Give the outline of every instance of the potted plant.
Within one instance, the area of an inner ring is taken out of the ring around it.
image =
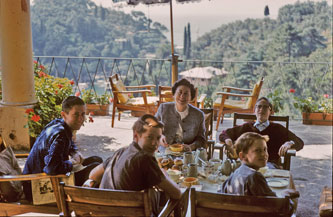
[[[27,109],[25,112],[28,118],[28,125],[30,138],[32,138],[32,141],[37,137],[45,126],[51,121],[56,118],[61,118],[62,101],[69,96],[72,95],[72,85],[75,83],[66,78],[58,78],[47,74],[47,69],[41,64],[34,60],[34,71],[35,93],[36,94],[37,104],[32,108]]]
[[[94,93],[94,91],[90,89],[90,90],[83,89],[81,93],[82,95],[82,99],[86,104],[86,114],[96,115],[105,116],[109,114],[109,105],[112,99],[110,94],[105,93],[99,96],[98,95]],[[78,92],[75,94],[78,96],[81,94]]]
[[[294,97],[294,107],[302,112],[303,122],[303,124],[323,125],[327,125],[332,126],[333,109],[332,102],[333,104],[333,99],[329,97],[328,93],[323,95],[325,96],[321,97],[318,101],[316,101],[311,97],[304,98]],[[294,93],[293,89],[292,88],[289,92]]]
[[[275,89],[274,92],[270,92],[267,96],[268,100],[269,99],[272,104],[273,108],[271,109],[273,109],[273,113],[277,113],[283,110],[283,102],[282,104],[283,98],[281,96],[281,91],[282,93],[281,89]]]

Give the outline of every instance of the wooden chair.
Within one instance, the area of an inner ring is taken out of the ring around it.
[[[216,130],[218,130],[219,124],[221,119],[221,125],[223,122],[224,114],[237,112],[248,113],[252,113],[254,109],[255,104],[259,96],[263,83],[264,79],[262,78],[254,85],[253,89],[247,89],[225,86],[222,87],[222,90],[225,90],[225,92],[219,92],[215,93],[222,96],[218,98],[217,98],[213,105],[214,109],[218,111],[218,117],[216,125]],[[248,98],[247,101],[237,100],[233,100],[229,99],[228,100],[229,96],[231,96],[239,98]],[[231,93],[230,90],[243,92],[247,92],[250,94],[245,94]]]
[[[114,128],[114,121],[115,117],[116,109],[118,110],[118,119],[120,122],[121,112],[126,110],[135,111],[139,111],[152,114],[156,113],[158,97],[154,96],[147,96],[152,93],[151,89],[157,87],[154,85],[128,86],[124,86],[123,82],[120,79],[118,74],[111,75],[109,78],[113,94],[113,103],[112,118],[111,127]],[[128,94],[138,94],[142,96],[140,97],[129,98]],[[137,89],[135,90],[128,90],[130,89]]]
[[[254,121],[257,119],[255,114],[250,114],[234,113],[233,127],[238,126],[237,124],[237,120],[241,120]],[[284,163],[282,163],[283,169],[288,170],[290,170],[291,157],[294,156],[296,156],[296,151],[295,149],[292,149],[288,150],[285,157],[284,158]],[[284,123],[285,126],[288,131],[289,127],[289,116],[278,116],[270,115],[269,117],[269,121],[280,122]],[[220,153],[220,158],[223,159],[221,156],[224,151],[225,144],[216,144],[213,148],[213,152],[215,149],[219,149]]]
[[[172,93],[172,87],[170,86],[159,86],[158,91],[159,100],[158,101],[158,107],[161,103],[168,102],[173,102],[174,100]],[[198,88],[195,88],[196,92],[194,99],[189,103],[193,105],[193,106],[203,108],[203,106],[204,100],[206,95],[205,94],[201,95],[200,96],[198,100]]]
[[[10,216],[17,215],[29,212],[43,213],[48,214],[58,214],[62,211],[59,196],[59,182],[60,178],[64,178],[68,176],[64,175],[48,175],[44,173],[38,173],[40,174],[18,175],[6,175],[0,176],[0,182],[19,181],[26,181],[37,180],[41,179],[50,178],[55,196],[56,200],[56,203],[47,204],[43,205],[34,205],[30,202],[26,200],[22,199],[17,202],[0,202],[0,216]]]
[[[65,185],[63,181],[60,185],[60,194],[63,211],[64,216],[70,216],[72,211],[74,211],[76,216],[151,216],[152,212],[152,209],[150,197],[148,190],[142,191],[131,191],[123,190],[103,189],[89,188]],[[169,200],[158,216],[168,216],[175,209],[178,204],[179,200]]]
[[[213,109],[211,108],[201,108],[200,110],[204,112],[205,120],[206,133],[205,134],[207,143],[207,147],[208,151],[207,150],[208,156],[208,160],[213,157],[213,149],[215,142],[215,141],[213,138]]]
[[[233,217],[286,217],[291,215],[289,209],[289,197],[281,198],[276,197],[252,196],[245,196],[219,193],[201,192],[197,191],[192,187],[190,191],[191,213],[192,217],[224,216]]]

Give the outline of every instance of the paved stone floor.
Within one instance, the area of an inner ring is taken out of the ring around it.
[[[307,217],[318,216],[318,207],[321,190],[324,186],[328,186],[332,187],[332,126],[322,126],[304,125],[299,121],[291,121],[289,129],[305,141],[305,147],[301,151],[297,152],[297,157],[292,159],[291,169],[296,187],[300,194],[297,216]],[[121,147],[126,146],[132,141],[132,132],[131,127],[136,119],[125,113],[122,116],[121,121],[115,120],[115,127],[111,128],[111,116],[98,116],[94,117],[94,123],[86,123],[77,134],[77,142],[80,149],[85,156],[97,155],[105,159],[115,151]],[[232,118],[225,118],[223,125],[219,127],[219,131],[213,133],[218,136],[221,130],[231,127]]]

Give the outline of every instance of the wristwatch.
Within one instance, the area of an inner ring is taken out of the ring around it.
[[[291,147],[296,144],[295,143],[295,142],[291,140],[288,142],[292,144]]]

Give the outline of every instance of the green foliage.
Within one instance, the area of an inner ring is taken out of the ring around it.
[[[28,118],[29,135],[32,137],[37,137],[45,126],[51,121],[56,118],[61,118],[62,102],[63,100],[72,94],[72,86],[74,82],[69,80],[66,78],[58,78],[51,76],[47,74],[47,69],[42,65],[34,61],[34,71],[35,91],[37,102],[33,109],[27,109],[26,111]]]
[[[267,96],[268,100],[269,99],[273,106],[273,109],[274,113],[278,113],[279,111],[283,110],[283,97],[282,99],[281,94],[282,90],[280,89],[275,89],[274,91],[269,93]]]
[[[110,104],[110,100],[111,96],[110,94],[105,93],[99,96],[95,94],[93,90],[90,89],[90,90],[83,89],[81,93],[82,93],[81,99],[87,104],[98,104],[103,105]]]
[[[302,112],[308,113],[317,112],[329,113],[333,113],[333,106],[332,108],[333,99],[323,97],[320,101],[316,101],[311,97],[306,98],[302,98],[294,97],[294,107]]]
[[[92,0],[74,0],[70,1],[64,0],[35,0],[31,8],[31,15],[34,52],[36,55],[59,56],[87,56],[128,57],[139,57],[143,58],[147,54],[154,54],[159,46],[168,43],[166,38],[162,33],[168,30],[164,25],[152,21],[146,17],[144,13],[138,11],[134,11],[130,14],[96,5]]]

